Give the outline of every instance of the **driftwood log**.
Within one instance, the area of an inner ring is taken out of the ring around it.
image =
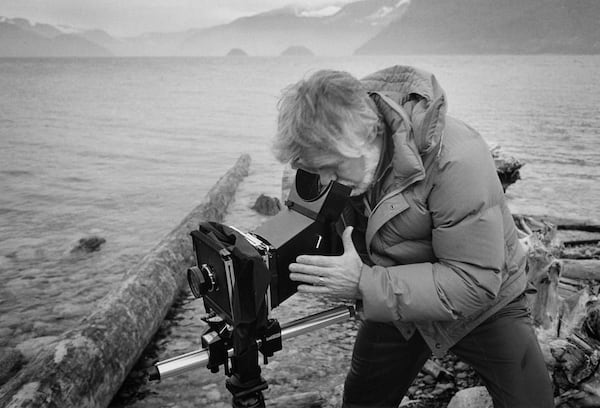
[[[145,347],[160,325],[185,281],[185,272],[193,260],[193,251],[189,232],[197,227],[199,222],[205,220],[221,221],[232,199],[239,184],[248,173],[250,159],[249,155],[242,155],[231,169],[212,187],[203,203],[197,207],[145,257],[127,273],[121,286],[102,300],[94,313],[85,319],[79,327],[66,333],[52,346],[42,351],[0,389],[0,406],[12,408],[37,407],[106,407]]]
[[[516,217],[516,223],[525,236],[524,240],[529,246],[529,278],[538,291],[532,300],[532,312],[540,344],[556,390],[555,403],[557,407],[600,407],[600,301],[598,297],[600,290],[600,259],[570,259],[562,257],[567,243],[557,238],[557,231],[580,231],[596,233],[600,231],[600,227],[587,224],[566,223],[562,220],[553,220],[564,223],[559,225],[546,221],[541,221],[528,217]],[[598,242],[597,238],[575,241],[597,246]],[[595,254],[582,246],[579,252]]]

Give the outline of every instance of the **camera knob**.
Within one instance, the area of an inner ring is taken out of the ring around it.
[[[200,268],[196,266],[188,269],[187,273],[188,283],[193,294],[197,299],[217,289],[216,277],[212,268],[208,264],[203,264]]]

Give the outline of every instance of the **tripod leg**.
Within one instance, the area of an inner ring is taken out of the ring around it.
[[[267,382],[260,376],[253,380],[242,383],[237,375],[234,375],[227,380],[226,387],[233,394],[232,405],[233,408],[264,408],[265,406],[264,398],[262,391],[267,388]]]
[[[233,396],[233,401],[232,406],[235,408],[265,408],[265,403],[262,391],[268,387],[267,382],[260,376],[261,370],[258,361],[258,348],[255,343],[251,347],[247,348],[241,355],[232,357],[232,371],[233,375],[227,380],[226,386]]]

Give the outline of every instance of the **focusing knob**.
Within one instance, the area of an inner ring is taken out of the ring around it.
[[[193,294],[197,299],[217,289],[216,277],[211,267],[204,263],[200,268],[196,266],[188,269],[187,273],[188,283]]]

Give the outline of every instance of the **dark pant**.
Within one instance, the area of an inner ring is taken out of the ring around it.
[[[521,296],[484,322],[455,345],[450,351],[473,368],[482,379],[492,397],[495,408],[545,408],[554,407],[552,385],[531,321],[525,298]],[[344,408],[369,407],[397,407],[425,362],[431,355],[431,351],[418,332],[406,341],[396,328],[388,324],[363,322],[359,329],[353,352],[351,367],[346,379],[344,393]]]

